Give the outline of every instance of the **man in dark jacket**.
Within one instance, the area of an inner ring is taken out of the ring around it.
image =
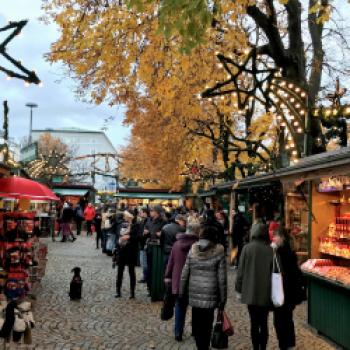
[[[176,237],[177,241],[173,245],[169,259],[165,275],[165,283],[171,283],[172,294],[176,297],[175,310],[175,339],[178,341],[182,341],[182,337],[184,328],[187,307],[188,305],[188,296],[179,299],[179,290],[182,270],[186,260],[189,251],[192,246],[198,239],[199,232],[200,228],[200,224],[189,224],[185,233],[179,233]]]
[[[179,214],[175,217],[175,221],[165,225],[162,229],[161,234],[161,244],[163,248],[164,258],[164,268],[166,269],[171,251],[173,246],[176,241],[176,237],[178,233],[182,233],[186,231],[186,217],[183,215]]]
[[[212,230],[215,230],[215,242],[219,244],[222,244],[226,252],[227,247],[226,240],[226,238],[224,228],[224,226],[216,219],[214,210],[210,209],[209,209],[206,214],[206,219],[204,223],[204,226],[211,227]]]
[[[147,238],[147,256],[148,276],[147,285],[149,292],[151,291],[152,275],[152,266],[153,258],[151,246],[155,245],[160,247],[161,229],[165,226],[166,222],[163,217],[163,208],[159,205],[158,205],[150,209],[150,216],[151,218],[146,225],[144,230],[144,234]],[[163,276],[158,276],[161,281],[163,280]]]
[[[248,222],[243,215],[243,213],[238,210],[238,212],[234,215],[232,229],[232,245],[233,247],[237,247],[238,250],[236,259],[235,263],[235,267],[238,268],[239,264],[239,261],[243,247],[245,241],[246,241],[248,234],[249,224]]]

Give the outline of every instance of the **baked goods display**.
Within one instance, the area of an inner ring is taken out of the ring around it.
[[[350,287],[350,268],[343,266],[336,266],[332,260],[328,259],[308,259],[305,263],[301,265],[301,269],[306,272],[310,273],[341,283]]]

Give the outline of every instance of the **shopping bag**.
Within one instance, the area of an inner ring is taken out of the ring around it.
[[[224,333],[228,336],[233,336],[234,334],[234,329],[230,320],[226,312],[224,311],[223,310],[222,321],[223,325],[223,329]]]
[[[278,260],[276,254],[274,254],[273,261],[273,267],[271,279],[271,298],[272,302],[275,307],[281,307],[284,303],[284,297],[283,280],[281,271]]]
[[[166,321],[171,319],[174,315],[175,297],[172,293],[171,284],[167,284],[169,285],[166,285],[166,289],[163,301],[163,305],[161,309],[161,320]]]
[[[211,342],[212,347],[218,349],[227,349],[228,347],[228,335],[224,332],[223,327],[223,316],[222,312],[218,312],[217,320],[215,325],[214,325]]]
[[[230,257],[230,261],[231,265],[234,265],[238,252],[238,247],[236,246],[237,247],[233,247],[231,250]]]

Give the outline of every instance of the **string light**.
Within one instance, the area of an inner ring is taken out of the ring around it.
[[[7,77],[6,75],[6,80],[10,81],[12,78],[12,77],[8,75]]]

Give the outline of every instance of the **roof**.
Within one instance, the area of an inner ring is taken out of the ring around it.
[[[92,185],[86,184],[72,184],[62,183],[60,184],[56,184],[52,187],[55,189],[79,189],[94,190],[94,188]]]
[[[331,171],[335,175],[342,171],[345,167],[350,166],[350,147],[346,147],[339,150],[324,153],[310,156],[302,159],[297,163],[288,167],[279,169],[273,172],[258,176],[252,176],[232,183],[232,187],[238,185],[238,188],[241,188],[271,182],[287,177],[303,175],[304,178],[308,177],[310,178],[318,176],[321,174],[322,170],[327,173]],[[316,170],[319,173],[315,174]]]
[[[123,192],[121,193],[117,193],[116,192],[115,197],[121,198],[136,199],[165,199],[169,200],[174,199],[181,199],[183,195],[180,193],[161,193],[157,192],[149,193],[141,192],[137,193],[133,192]]]
[[[84,189],[60,188],[54,188],[53,191],[56,194],[63,196],[85,196],[88,191],[88,189]]]
[[[182,192],[174,192],[169,189],[146,189],[142,188],[138,187],[140,188],[123,188],[119,189],[119,193],[129,192],[130,193],[157,193],[170,194],[168,193],[177,194],[181,194],[182,196]]]
[[[103,135],[108,142],[115,151],[117,151],[116,150],[114,146],[110,140],[104,132],[100,130],[89,130],[71,127],[72,128],[67,128],[55,129],[51,128],[41,129],[34,129],[33,128],[32,133],[68,133],[66,134],[72,133],[91,134],[99,134]]]

